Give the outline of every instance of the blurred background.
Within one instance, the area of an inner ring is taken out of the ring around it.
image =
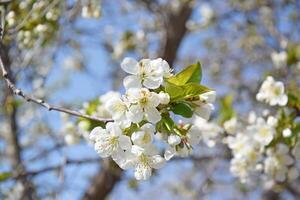
[[[132,0],[0,0],[0,7],[3,32],[3,40],[7,63],[15,84],[29,94],[44,99],[49,103],[77,110],[88,108],[103,95],[111,90],[123,92],[122,80],[125,76],[119,64],[126,55],[137,59],[162,57],[177,71],[190,64],[200,61],[202,65],[203,78],[201,83],[217,90],[218,99],[212,119],[222,124],[234,112],[246,117],[249,112],[263,110],[262,106],[255,101],[255,96],[261,83],[268,74],[297,89],[297,84],[293,86],[293,81],[300,80],[300,0],[292,0]],[[0,199],[122,199],[126,200],[149,199],[300,199],[299,191],[292,190],[287,187],[277,192],[264,187],[262,183],[247,185],[241,183],[229,173],[230,152],[221,142],[217,144],[203,141],[190,157],[170,160],[164,168],[157,171],[148,181],[136,182],[132,171],[122,171],[109,160],[100,159],[93,147],[86,139],[87,131],[83,129],[87,122],[81,124],[78,119],[45,109],[14,96],[7,87],[3,79],[0,84]],[[95,107],[93,113],[98,115]]]

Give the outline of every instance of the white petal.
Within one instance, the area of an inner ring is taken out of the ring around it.
[[[213,109],[213,105],[211,104],[203,104],[201,105],[195,109],[195,114],[204,119],[208,120],[210,116]]]
[[[215,101],[216,97],[216,92],[214,91],[211,91],[204,93],[199,96],[206,101],[208,103],[213,103]]]
[[[158,150],[155,145],[151,144],[148,145],[144,147],[144,153],[143,151],[144,154],[149,156],[153,156],[158,154]]]
[[[152,171],[151,167],[146,165],[140,164],[139,163],[136,167],[135,172],[134,174],[136,179],[139,180],[145,180],[149,179],[152,173]]]
[[[189,131],[188,134],[188,139],[190,140],[188,140],[191,145],[195,145],[199,144],[201,137],[201,131],[196,126],[192,126]]]
[[[156,123],[161,120],[161,116],[159,111],[155,108],[149,108],[145,110],[146,118],[150,121],[148,122]]]
[[[102,131],[106,132],[105,131],[102,127],[95,127],[91,132],[89,138],[90,139],[94,141],[96,140],[96,139],[99,135],[100,134],[104,132]]]
[[[151,124],[149,123],[147,123],[145,124],[140,128],[146,132],[150,132],[154,133],[155,131],[155,127]]]
[[[135,156],[131,153],[127,151],[126,152],[122,151],[124,152],[121,152],[112,156],[113,160],[117,163],[119,167],[125,170],[132,168],[133,168],[136,163],[136,156]]]
[[[110,122],[106,125],[106,129],[111,135],[115,136],[119,136],[122,135],[122,131],[117,123]]]
[[[163,78],[162,77],[158,79],[154,79],[150,77],[149,78],[145,78],[143,82],[143,85],[148,88],[150,89],[154,89],[159,88],[159,87],[162,83],[163,82]]]
[[[130,76],[125,77],[123,81],[123,84],[126,89],[133,88],[140,88],[142,87],[141,82],[141,80],[135,75],[128,75]]]
[[[128,120],[129,118],[132,122],[137,123],[143,120],[144,113],[143,112],[140,106],[136,105],[134,105],[129,108],[129,112],[127,114]]]
[[[165,93],[161,91],[158,95],[160,102],[160,104],[168,104],[170,101],[170,97],[168,93]]]
[[[136,131],[138,132],[134,132],[131,136],[131,138],[134,144],[139,145],[143,144],[142,143],[142,140],[145,134],[145,132],[143,131]]]
[[[287,104],[288,100],[288,99],[287,95],[283,95],[280,99],[278,103],[280,106],[285,106]]]
[[[169,146],[168,146],[165,151],[164,156],[164,157],[166,160],[170,160],[174,155],[175,157],[176,152],[175,148],[173,148]]]
[[[132,146],[131,142],[130,137],[123,135],[122,134],[119,138],[119,143],[120,147],[124,150],[130,150]]]
[[[181,141],[181,138],[177,135],[173,135],[173,134],[169,136],[168,139],[168,143],[172,146],[178,145]]]
[[[155,169],[158,169],[162,167],[163,167],[163,166],[165,163],[165,159],[159,155],[154,155],[156,156],[152,156],[151,161],[151,165],[149,166]]]
[[[128,57],[124,58],[124,59],[121,64],[121,68],[126,72],[130,74],[137,74],[138,72],[138,62],[134,59]]]
[[[145,149],[139,146],[135,145],[133,145],[131,149],[131,151],[134,155],[139,156],[143,153]]]

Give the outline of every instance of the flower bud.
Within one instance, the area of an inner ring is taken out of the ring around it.
[[[163,104],[168,104],[170,100],[170,97],[168,93],[161,92],[158,94],[159,100],[160,98],[160,103]]]
[[[170,135],[168,138],[168,143],[172,146],[178,145],[181,141],[181,138],[177,135]]]

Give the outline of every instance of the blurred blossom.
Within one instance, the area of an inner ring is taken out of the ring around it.
[[[275,67],[275,68],[279,69],[280,68],[284,68],[286,66],[287,62],[287,53],[286,51],[283,51],[279,52],[272,52],[271,54],[271,58],[273,63]]]

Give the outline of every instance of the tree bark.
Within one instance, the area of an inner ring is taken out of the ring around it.
[[[4,103],[5,113],[8,120],[9,128],[9,133],[7,136],[8,152],[11,162],[13,169],[19,173],[26,173],[26,168],[22,161],[22,149],[19,142],[19,130],[17,120],[17,115],[18,107],[14,102],[16,97],[12,93],[8,87],[5,92],[5,101]],[[21,196],[22,199],[27,200],[37,199],[35,192],[34,184],[26,177],[20,177],[18,181],[20,181],[23,187],[23,190]],[[11,72],[10,65],[10,61],[8,53],[8,48],[1,43],[1,47],[0,52],[3,63],[8,68],[10,77],[13,82],[16,82]]]
[[[183,4],[179,11],[175,13],[172,12],[168,14],[165,25],[166,27],[166,40],[165,45],[161,54],[162,58],[166,60],[169,64],[171,66],[172,66],[176,58],[177,53],[181,43],[184,36],[187,31],[186,24],[187,21],[190,17],[192,13],[192,8],[189,2],[185,4]]]
[[[113,189],[116,183],[120,181],[121,179],[122,172],[120,168],[111,160],[106,159],[108,160],[103,160],[101,169],[99,171],[92,181],[92,185],[88,188],[83,198],[83,200],[104,200]]]

